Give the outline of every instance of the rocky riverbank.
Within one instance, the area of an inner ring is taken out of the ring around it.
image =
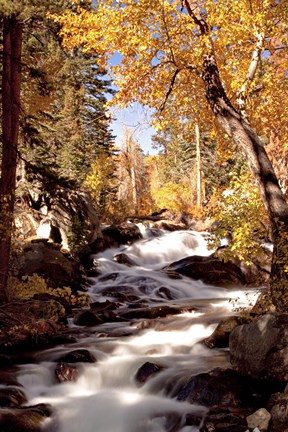
[[[166,304],[148,306],[131,292],[120,290],[113,293],[114,301],[96,302],[81,308],[76,301],[83,298],[87,281],[86,264],[44,240],[39,240],[25,243],[14,260],[19,280],[36,274],[43,279],[50,290],[35,294],[32,298],[15,300],[0,308],[0,320],[1,324],[0,341],[1,354],[0,395],[0,431],[7,432],[13,430],[20,432],[40,432],[45,424],[48,431],[57,431],[52,408],[48,404],[26,407],[27,397],[15,377],[18,364],[33,359],[33,353],[40,349],[64,343],[68,346],[83,332],[89,334],[89,328],[109,322],[126,322],[137,323],[130,332],[141,332],[143,328],[154,327],[161,318],[161,326],[165,329],[165,317],[191,310],[187,304],[176,307],[169,304],[171,293],[166,289],[162,294]],[[248,431],[263,432],[288,432],[288,314],[278,314],[266,305],[264,309],[260,303],[249,311],[241,312],[219,324],[214,333],[202,343],[211,348],[220,347],[229,349],[231,366],[226,369],[218,368],[204,374],[178,377],[177,382],[168,382],[165,391],[178,400],[203,405],[208,410],[203,420],[193,413],[186,420],[186,426],[196,425],[203,432],[244,432]],[[205,269],[204,260],[195,260],[175,263],[162,270],[177,280],[182,274],[197,279],[209,275],[215,284],[232,283],[245,284],[245,273],[234,263],[225,264],[215,257],[209,259],[209,274]],[[139,228],[132,223],[124,226],[106,228],[81,258],[85,261],[90,255],[113,245],[130,244],[142,237]],[[66,355],[55,359],[55,377],[59,382],[76,380],[81,372],[81,363],[98,361],[88,350],[74,350],[67,348]],[[141,385],[153,375],[161,371],[162,364],[144,364],[135,378]],[[172,415],[167,421],[167,432],[177,432],[180,419]],[[53,295],[53,288],[58,295],[60,290],[70,289],[68,296]],[[72,329],[67,326],[67,319],[73,320],[78,327]],[[133,264],[123,256],[116,258],[128,266]],[[29,278],[26,283],[32,283]]]

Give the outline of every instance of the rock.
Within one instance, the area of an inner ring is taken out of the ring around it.
[[[7,354],[24,349],[26,350],[30,348],[40,347],[48,344],[50,338],[57,334],[63,327],[62,321],[65,316],[65,311],[61,304],[54,300],[41,301],[33,299],[23,301],[11,302],[6,304],[0,308],[0,323],[2,331],[0,334],[0,348],[2,352]]]
[[[50,209],[47,214],[42,220],[37,231],[37,233],[41,236],[45,231],[47,236],[55,242],[61,244],[63,248],[69,250],[74,247],[78,247],[82,245],[75,245],[79,239],[76,238],[79,236],[79,230],[81,230],[81,238],[85,237],[86,242],[90,243],[94,241],[99,233],[99,218],[90,195],[86,192],[77,190],[77,191],[68,190],[56,194],[58,195],[51,200]]]
[[[135,377],[136,381],[142,384],[146,382],[149,377],[159,372],[163,369],[163,366],[160,366],[160,365],[148,362],[147,362],[143,364],[138,370]]]
[[[257,256],[251,256],[252,263],[247,264],[237,256],[231,258],[231,262],[240,268],[248,285],[252,284],[258,286],[260,286],[269,283],[269,281],[271,266],[272,252],[267,249],[266,250],[263,246],[263,250],[258,250]],[[221,259],[222,256],[225,255],[226,246],[221,246],[216,251],[215,255]]]
[[[87,310],[87,311],[80,312],[79,314],[75,316],[73,321],[75,325],[84,326],[90,327],[98,325],[103,323],[103,322],[100,317],[92,312]]]
[[[47,281],[49,286],[57,288],[58,287],[68,285],[69,287],[72,281],[81,281],[83,276],[80,265],[77,261],[70,259],[54,247],[53,244],[40,242],[41,243],[34,243],[28,242],[23,249],[24,250],[14,258],[14,265],[20,277],[23,275],[30,275],[37,274],[44,277],[43,278]]]
[[[283,382],[288,382],[288,314],[267,314],[249,324],[245,324],[237,327],[232,331],[229,341],[230,353],[230,359],[233,369],[246,376],[253,376],[254,378],[267,379]]]
[[[187,224],[183,223],[178,223],[171,221],[166,221],[162,220],[158,222],[156,222],[154,223],[154,227],[158,229],[162,229],[171,232],[175,231],[186,230],[187,228]]]
[[[188,413],[185,417],[185,425],[190,426],[195,426],[199,427],[202,422],[203,417],[199,415],[192,413]]]
[[[240,415],[236,413],[229,412],[229,410],[225,411],[223,410],[217,410],[216,412],[212,410],[209,413],[204,419],[203,423],[200,429],[200,432],[247,432],[247,423],[244,415]]]
[[[276,308],[272,301],[270,289],[269,288],[265,288],[265,289],[261,291],[260,295],[259,295],[255,304],[251,310],[251,314],[262,315],[266,313],[271,313],[276,312]]]
[[[229,337],[232,331],[238,326],[246,323],[252,320],[249,316],[245,317],[246,316],[232,316],[225,319],[219,323],[213,333],[207,338],[203,341],[207,347],[212,348],[216,347],[223,348],[229,346]]]
[[[49,196],[39,193],[38,185],[34,183],[28,184],[29,190],[26,195],[22,195],[21,200],[16,203],[15,210],[15,222],[18,232],[18,237],[26,239],[31,236],[36,236],[49,239],[56,243],[61,244],[63,248],[70,250],[77,242],[79,235],[79,231],[81,231],[81,239],[85,238],[88,243],[93,242],[97,237],[100,232],[99,223],[99,218],[90,195],[87,191],[75,190],[67,189],[63,188],[55,190]]]
[[[267,407],[270,412],[271,416],[270,432],[288,432],[288,391],[283,393],[277,393],[272,395],[268,403]]]
[[[119,253],[115,255],[113,259],[114,259],[114,261],[118,262],[118,263],[126,265],[130,267],[130,266],[134,266],[136,265],[134,261],[127,256],[127,255],[123,253]]]
[[[179,273],[195,280],[201,280],[205,283],[219,286],[240,285],[246,284],[245,278],[239,267],[230,262],[224,262],[213,256],[192,256],[177,261],[164,268],[163,270],[178,272]]]
[[[78,366],[76,366],[61,362],[59,362],[56,367],[55,370],[55,374],[57,378],[60,383],[67,381],[76,381],[79,376],[79,371],[77,367]]]
[[[27,402],[27,398],[24,392],[21,388],[8,386],[9,387],[6,387],[0,388],[0,406],[3,407],[18,407]]]
[[[11,365],[12,363],[11,357],[7,355],[3,354],[0,354],[0,368],[4,368]],[[1,383],[1,379],[0,377],[0,381]]]
[[[104,301],[106,302],[96,302],[90,303],[90,307],[94,314],[95,313],[102,313],[108,310],[114,310],[118,307],[116,303],[108,300]]]
[[[256,428],[258,428],[260,432],[267,432],[269,425],[270,420],[271,418],[271,414],[264,408],[260,408],[255,412],[247,417],[246,419],[249,430],[253,430],[252,431]]]
[[[39,405],[18,408],[16,409],[7,409],[9,408],[0,409],[0,428],[1,432],[39,432],[43,431],[42,427],[45,420],[53,415],[53,410],[51,406],[47,404],[37,404]]]
[[[93,354],[89,351],[86,349],[77,349],[79,350],[74,350],[62,356],[58,359],[59,362],[70,363],[82,362],[91,363],[95,363],[97,360]]]
[[[19,387],[19,384],[20,385],[15,376],[15,373],[8,370],[6,371],[0,370],[0,382],[1,386],[4,385],[6,386]]]
[[[161,306],[150,307],[144,308],[139,308],[127,311],[121,312],[119,312],[119,316],[125,319],[144,319],[153,319],[161,317],[165,317],[169,315],[174,315],[179,314],[185,310],[186,312],[188,308],[184,308],[176,306],[171,306],[163,305]]]
[[[256,401],[256,396],[254,396],[252,388],[251,381],[242,377],[231,369],[223,369],[217,368],[207,373],[204,373],[193,376],[181,385],[173,396],[177,398],[177,400],[200,404],[209,407],[216,405],[224,407],[240,407],[253,405]]]
[[[132,223],[124,223],[119,225],[111,225],[103,229],[100,236],[98,236],[96,240],[89,245],[92,253],[96,253],[104,250],[111,247],[117,247],[123,245],[131,244],[138,240],[142,239],[142,235],[137,225]]]
[[[131,286],[121,285],[113,286],[109,286],[104,289],[101,291],[101,295],[115,299],[116,299],[121,302],[128,303],[134,302],[138,300],[139,300],[139,296],[135,294],[135,289]],[[111,276],[106,279],[107,280],[111,279],[112,275],[108,275]],[[104,278],[100,280],[105,280]]]

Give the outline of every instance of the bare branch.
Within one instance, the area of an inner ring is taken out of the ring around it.
[[[169,88],[167,92],[164,100],[160,108],[160,113],[162,113],[165,107],[167,101],[173,89],[175,82],[177,76],[180,71],[181,70],[177,68],[174,73],[171,80]]]

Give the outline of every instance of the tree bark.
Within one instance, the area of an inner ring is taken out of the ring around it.
[[[220,79],[218,69],[214,55],[207,55],[204,60],[202,76],[205,84],[206,97],[216,117],[223,128],[233,141],[244,153],[249,167],[258,185],[262,199],[268,214],[271,227],[272,237],[274,248],[272,260],[270,283],[271,293],[273,302],[279,311],[288,309],[287,295],[288,291],[288,244],[287,240],[288,224],[288,206],[277,179],[274,169],[263,144],[256,132],[252,128],[240,115],[233,107],[226,95]]]
[[[226,94],[222,84],[213,48],[212,41],[209,47],[208,44],[206,53],[204,57],[201,76],[204,82],[206,98],[215,116],[222,127],[231,138],[236,145],[244,154],[249,167],[258,185],[262,199],[268,214],[271,226],[272,238],[274,246],[270,280],[270,288],[273,302],[278,310],[288,310],[288,206],[277,179],[274,169],[265,149],[264,145],[258,135],[245,119],[242,117],[232,105]],[[198,27],[202,35],[208,35],[209,29],[197,1],[189,0],[185,0],[187,11]]]
[[[22,23],[17,20],[17,17],[13,16],[3,18],[3,59],[2,82],[2,155],[1,170],[0,193],[0,280],[0,302],[5,301],[7,297],[6,292],[10,257],[11,241],[13,226],[13,216],[15,196],[17,159],[17,148],[19,128],[20,108],[20,91],[21,69],[22,29]]]

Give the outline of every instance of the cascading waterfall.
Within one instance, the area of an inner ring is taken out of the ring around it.
[[[161,270],[168,263],[192,255],[208,255],[212,252],[206,248],[205,234],[188,231],[169,232],[145,230],[145,238],[130,246],[107,250],[94,256],[100,275],[92,279],[89,294],[91,301],[103,302],[117,290],[134,295],[137,307],[161,305],[195,305],[195,311],[154,319],[152,324],[145,326],[137,320],[105,323],[80,332],[77,343],[61,346],[39,352],[33,364],[20,365],[17,379],[22,384],[29,399],[28,404],[49,403],[56,409],[54,420],[48,420],[44,430],[64,432],[190,432],[199,431],[198,426],[186,425],[183,420],[187,414],[194,413],[202,417],[207,408],[179,401],[172,397],[174,383],[181,377],[208,371],[219,366],[227,366],[229,362],[227,349],[210,350],[200,342],[212,333],[220,319],[231,312],[231,298],[237,299],[237,306],[245,306],[251,299],[240,289],[229,290],[204,284],[185,277],[173,278]],[[59,355],[77,348],[87,348],[97,359],[97,363],[80,363],[80,377],[74,382],[57,382],[55,376],[55,362]],[[142,385],[134,378],[138,370],[147,361],[161,365],[161,371],[151,377]],[[118,254],[124,255],[130,265],[117,262]],[[256,293],[249,293],[254,298]],[[130,304],[122,305],[127,308]]]

